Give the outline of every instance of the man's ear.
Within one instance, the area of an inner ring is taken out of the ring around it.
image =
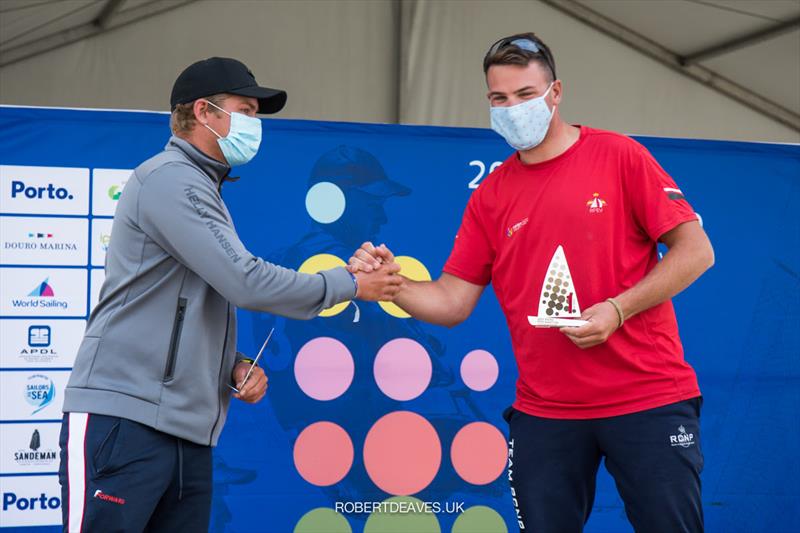
[[[209,111],[208,106],[209,108],[208,102],[204,99],[201,98],[194,101],[193,106],[193,110],[195,118],[200,124],[207,124],[208,122],[207,116],[206,116]]]
[[[562,85],[561,80],[554,80],[551,90],[552,94],[553,102],[555,105],[559,105],[561,101],[563,94],[563,89]]]

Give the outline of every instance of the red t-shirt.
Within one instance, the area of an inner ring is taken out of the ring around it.
[[[524,165],[515,153],[484,181],[470,198],[451,255],[443,270],[471,283],[493,286],[508,323],[519,371],[515,408],[534,416],[565,419],[601,418],[636,412],[699,396],[696,374],[685,360],[672,303],[668,301],[632,317],[603,344],[584,350],[577,347],[556,328],[544,329],[531,327],[527,316],[537,316],[550,262],[559,246],[563,249],[579,306],[582,310],[619,294],[638,283],[657,263],[657,239],[683,222],[698,220],[695,213],[671,178],[644,147],[627,136],[581,126],[579,140],[564,153],[540,164]]]

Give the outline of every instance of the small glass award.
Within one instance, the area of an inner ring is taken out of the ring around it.
[[[531,325],[538,328],[567,327],[577,327],[587,324],[588,321],[580,319],[581,313],[572,278],[563,248],[559,244],[551,260],[543,282],[538,305],[538,316],[528,316],[528,320]]]

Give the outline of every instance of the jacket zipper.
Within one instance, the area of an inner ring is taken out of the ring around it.
[[[180,342],[181,333],[184,321],[187,302],[187,298],[179,298],[170,345],[163,381],[165,382],[173,380],[176,363],[177,354]]]
[[[220,360],[220,366],[218,374],[218,386],[222,384],[222,373],[224,366],[230,322],[230,303],[228,303],[226,314],[226,327],[222,350],[222,354]],[[209,438],[209,446],[212,444],[213,436],[220,419],[222,408],[221,392],[218,390],[217,400],[218,398],[218,410],[217,417],[211,431]]]

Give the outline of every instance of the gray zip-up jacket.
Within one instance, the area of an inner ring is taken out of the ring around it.
[[[135,169],[119,200],[106,259],[106,276],[97,306],[92,313],[65,392],[63,412],[85,412],[127,418],[199,444],[215,445],[224,424],[231,394],[232,371],[236,361],[236,306],[301,319],[311,319],[324,309],[354,297],[355,285],[349,273],[341,267],[311,276],[268,263],[248,252],[236,234],[230,215],[220,195],[221,185],[231,168],[209,157],[184,140],[172,136],[164,150]]]

